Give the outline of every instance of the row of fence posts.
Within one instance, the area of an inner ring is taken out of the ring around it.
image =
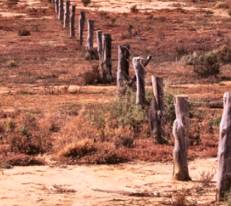
[[[187,96],[183,96],[177,95],[174,99],[175,110],[176,118],[173,124],[173,135],[175,143],[174,142],[173,158],[174,164],[173,175],[174,179],[184,181],[191,180],[188,168],[187,154],[188,146],[189,116],[189,106]],[[231,92],[226,92],[224,95],[224,106],[223,113],[220,125],[218,155],[217,197],[217,200],[222,200],[227,192],[229,192],[231,187]],[[145,95],[145,68],[150,62],[152,57],[148,56],[147,58],[140,57],[133,57],[132,62],[136,76],[132,78],[129,75],[130,45],[118,45],[117,87],[117,91],[120,96],[125,94],[127,86],[130,86],[136,83],[136,104],[143,106],[146,102]],[[94,41],[94,20],[87,20],[88,30],[86,49],[90,56],[94,58],[95,52],[97,52],[101,77],[103,83],[108,83],[112,82],[112,42],[111,35],[106,33],[104,34],[101,30],[96,31],[97,49],[96,51],[93,47]],[[163,79],[159,77],[154,76],[150,77],[152,82],[153,98],[150,105],[149,114],[150,125],[152,134],[158,144],[164,143],[163,134],[162,123],[164,104]],[[63,23],[63,28],[68,29],[70,38],[74,38],[76,36],[75,25],[76,7],[75,5],[71,5],[69,0],[65,1],[61,0],[49,0],[53,4],[59,20]],[[79,20],[79,38],[80,46],[82,46],[84,37],[84,27],[86,19],[85,11],[80,11]]]
[[[86,15],[84,11],[80,11],[78,23],[78,37],[80,46],[83,46],[85,22],[87,21],[87,31],[86,48],[85,46],[86,52],[86,58],[91,60],[94,59],[99,59],[99,68],[100,78],[103,83],[111,83],[113,79],[112,78],[112,45],[111,47],[112,42],[111,35],[107,33],[103,33],[102,31],[96,31],[97,45],[97,49],[94,48],[94,39],[95,21],[91,19],[86,19]],[[62,0],[49,0],[53,5],[58,18],[61,22],[63,24],[63,28],[69,30],[69,38],[75,38],[76,36],[76,6],[75,4],[71,4],[69,0],[66,1]]]

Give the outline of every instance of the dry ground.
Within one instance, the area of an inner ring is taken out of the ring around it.
[[[49,164],[50,160],[57,160],[66,163],[113,163],[138,160],[170,162],[172,150],[171,127],[166,128],[170,144],[161,146],[155,144],[150,136],[147,121],[138,128],[121,128],[113,122],[111,117],[105,117],[110,119],[110,124],[105,123],[101,113],[109,105],[113,105],[116,98],[116,89],[114,85],[100,85],[98,81],[97,61],[88,61],[84,59],[85,54],[84,49],[79,47],[78,39],[68,39],[68,32],[63,30],[50,4],[46,0],[39,1],[21,0],[15,5],[7,4],[8,1],[2,0],[0,4],[0,77],[0,140],[1,162],[5,168],[14,165],[41,164]],[[223,66],[220,74],[217,78],[203,79],[198,78],[193,72],[192,67],[183,65],[179,60],[182,55],[189,54],[195,51],[209,51],[227,43],[230,38],[230,31],[231,27],[229,9],[219,8],[217,2],[207,1],[148,1],[143,3],[139,1],[94,1],[88,8],[84,8],[81,3],[77,1],[77,16],[81,8],[85,9],[89,18],[95,19],[96,28],[112,34],[113,42],[113,74],[115,75],[117,63],[117,45],[125,43],[130,43],[132,55],[153,55],[153,60],[147,69],[146,82],[150,86],[150,75],[154,74],[163,77],[165,81],[165,89],[168,94],[187,94],[191,103],[191,118],[189,159],[215,157],[217,152],[218,126],[222,111],[220,107],[212,108],[208,106],[210,102],[217,101],[221,103],[224,92],[229,90],[231,85],[230,76],[230,65]],[[84,115],[93,110],[96,125],[92,125],[90,119]],[[18,33],[23,30],[30,30],[30,35],[21,37]],[[210,205],[214,198],[214,189],[213,194],[203,205]],[[10,176],[16,174],[18,169],[4,172]],[[133,5],[137,5],[138,12],[130,12]],[[117,199],[109,204],[123,205]],[[201,167],[201,161],[195,161],[196,167]],[[207,166],[209,170],[216,165],[212,160],[211,166]],[[68,198],[67,202],[60,205],[72,205]],[[170,168],[169,164],[160,164],[165,168]],[[56,173],[58,169],[54,168],[51,173]],[[3,200],[8,201],[9,197],[4,200],[5,195],[1,195]],[[121,143],[121,138],[129,141]],[[45,196],[41,202],[48,201]],[[43,153],[38,158],[35,154]],[[79,153],[75,148],[81,148]],[[147,164],[147,171],[150,163],[141,163]],[[125,168],[133,167],[127,164]],[[141,204],[138,199],[135,204]],[[28,167],[29,172],[34,170]],[[125,205],[130,204],[128,199]],[[71,169],[75,170],[74,165]],[[67,169],[67,178],[69,174]]]
[[[173,181],[171,178],[172,165],[168,163],[164,165],[161,163],[148,163],[140,162],[111,166],[101,165],[103,166],[74,166],[60,167],[38,166],[22,168],[23,167],[15,167],[14,169],[5,171],[3,176],[0,177],[1,184],[0,193],[1,206],[15,205],[32,206],[30,205],[47,206],[51,205],[62,206],[75,206],[80,205],[84,206],[101,205],[105,206],[146,205],[150,206],[165,205],[176,205],[176,198],[182,196],[186,199],[185,205],[215,205],[215,198],[214,179],[209,183],[201,179],[203,172],[214,172],[215,159],[203,159],[194,161],[190,163],[190,169],[193,182],[188,182],[184,183]]]

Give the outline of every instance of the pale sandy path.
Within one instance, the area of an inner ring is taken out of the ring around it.
[[[208,172],[213,170],[216,166],[216,159],[207,159],[205,160],[196,160],[190,163],[190,173],[194,182],[185,183],[175,182],[171,179],[172,167],[171,163],[143,163],[143,162],[124,164],[115,166],[83,166],[51,167],[47,166],[25,167],[18,167],[8,170],[4,170],[4,175],[0,175],[0,205],[3,206],[62,206],[88,206],[99,205],[103,206],[108,205],[163,205],[159,202],[168,202],[172,200],[171,196],[174,191],[184,188],[200,188],[201,183],[199,181],[202,172]],[[193,199],[200,203],[208,203],[214,200],[215,196],[215,187],[213,182],[204,195],[193,194]]]

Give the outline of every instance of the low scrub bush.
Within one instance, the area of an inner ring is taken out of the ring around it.
[[[51,143],[48,137],[48,132],[47,130],[40,127],[37,120],[33,115],[27,114],[23,115],[21,121],[19,121],[17,126],[16,123],[10,121],[6,126],[6,134],[8,143],[10,146],[11,151],[31,155],[42,153],[46,152],[51,147]]]
[[[46,164],[44,160],[31,156],[24,154],[18,154],[14,155],[8,156],[4,159],[4,162],[2,164],[8,167],[17,166],[31,166],[40,165],[44,165]]]
[[[127,162],[129,159],[125,156],[124,156],[121,154],[115,151],[111,150],[111,151],[105,153],[101,153],[100,156],[99,154],[95,162],[98,164],[117,164]]]
[[[164,113],[163,115],[166,122],[168,122],[172,123],[175,119],[175,111],[174,100],[174,96],[170,94],[166,94],[164,98],[165,98],[164,101]]]
[[[220,72],[220,67],[217,55],[211,52],[204,54],[199,56],[198,59],[195,60],[193,65],[193,69],[194,73],[196,73],[199,77],[206,78],[210,76],[214,76],[216,77]]]
[[[135,100],[135,96],[133,92],[129,91],[127,91],[127,95],[124,97],[119,99],[112,103],[105,105],[99,106],[101,105],[97,105],[97,110],[93,107],[88,109],[87,113],[86,114],[86,118],[94,125],[98,128],[106,129],[104,128],[106,127],[118,128],[121,127],[127,127],[131,129],[136,132],[139,132],[140,127],[143,123],[147,122],[147,112],[146,108],[142,108],[141,106],[137,105],[134,104]]]
[[[185,63],[189,65],[192,65],[195,73],[199,76],[203,78],[206,78],[210,76],[214,76],[216,77],[220,72],[220,66],[231,62],[231,46],[229,45],[224,45],[216,49],[208,52],[200,53],[195,52],[192,54],[183,56],[181,60]]]

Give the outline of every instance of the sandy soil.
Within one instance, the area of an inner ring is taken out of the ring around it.
[[[199,205],[214,205],[215,196],[214,181],[210,182],[209,185],[204,185],[201,179],[203,172],[207,173],[209,172],[213,173],[216,166],[216,159],[202,159],[190,162],[190,174],[193,180],[192,182],[179,182],[171,180],[172,168],[172,164],[154,163],[149,163],[139,162],[114,166],[77,166],[55,167],[43,166],[25,167],[14,167],[13,169],[3,170],[4,174],[0,176],[1,187],[0,188],[0,198],[1,206],[29,206],[33,205],[40,206],[75,206],[79,205],[84,206],[103,205],[101,206],[136,205],[172,205],[175,197],[180,191],[185,190],[186,198],[190,204]]]

